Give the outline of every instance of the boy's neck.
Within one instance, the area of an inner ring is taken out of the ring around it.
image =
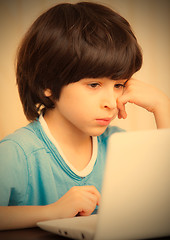
[[[45,114],[44,118],[52,135],[59,145],[67,159],[75,168],[79,171],[83,170],[88,164],[91,159],[93,150],[92,141],[91,137],[87,135],[82,133],[82,132],[75,128],[75,129],[66,122],[61,118],[60,119],[60,115],[57,115],[55,111],[49,111]]]
[[[77,146],[85,145],[86,144],[90,142],[91,142],[91,136],[88,135],[84,133],[83,132],[72,125],[68,124],[70,123],[62,119],[58,113],[57,115],[57,111],[53,110],[50,110],[45,113],[44,118],[46,122],[51,133],[55,139],[59,144],[60,145],[67,145],[73,148],[77,148]]]

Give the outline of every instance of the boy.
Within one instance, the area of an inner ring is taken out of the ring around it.
[[[89,215],[99,206],[102,180],[108,138],[112,134],[122,130],[116,127],[109,127],[109,123],[118,115],[119,118],[126,118],[125,103],[130,102],[146,109],[154,114],[158,129],[169,127],[169,99],[161,92],[151,86],[131,78],[133,74],[141,68],[142,62],[142,56],[140,48],[128,22],[112,10],[98,4],[81,2],[76,4],[61,4],[52,8],[40,16],[33,24],[25,36],[18,52],[17,67],[16,75],[19,92],[25,115],[32,122],[28,125],[3,139],[0,145],[1,158],[0,179],[0,229],[12,229],[36,226],[36,222],[50,219],[72,217],[78,215]]]

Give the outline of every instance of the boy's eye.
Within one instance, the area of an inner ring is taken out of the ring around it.
[[[101,85],[98,83],[91,83],[87,85],[91,87],[91,88],[95,88]]]
[[[115,84],[114,87],[118,89],[123,88],[126,86],[123,84]]]

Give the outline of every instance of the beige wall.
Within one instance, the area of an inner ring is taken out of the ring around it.
[[[144,56],[144,63],[142,68],[136,75],[137,78],[155,85],[165,92],[168,95],[170,95],[170,32],[169,24],[170,20],[170,0],[109,0],[97,1],[97,0],[93,2],[105,3],[108,6],[112,7],[127,19],[131,24],[135,32],[139,42],[142,47]],[[0,117],[0,139],[20,127],[25,125],[27,121],[22,111],[22,107],[19,100],[17,89],[15,84],[14,61],[16,49],[19,42],[25,32],[30,25],[41,12],[56,4],[65,1],[49,0],[0,0],[0,108],[1,112]],[[115,120],[114,123],[128,130],[150,129],[155,128],[153,116],[145,110],[128,104],[127,108],[129,114],[127,120]],[[68,2],[78,2],[73,0]]]

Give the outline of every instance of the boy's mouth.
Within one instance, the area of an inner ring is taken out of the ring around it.
[[[113,118],[103,118],[101,119],[96,119],[96,121],[99,125],[103,125],[104,126],[109,125],[111,121]]]

